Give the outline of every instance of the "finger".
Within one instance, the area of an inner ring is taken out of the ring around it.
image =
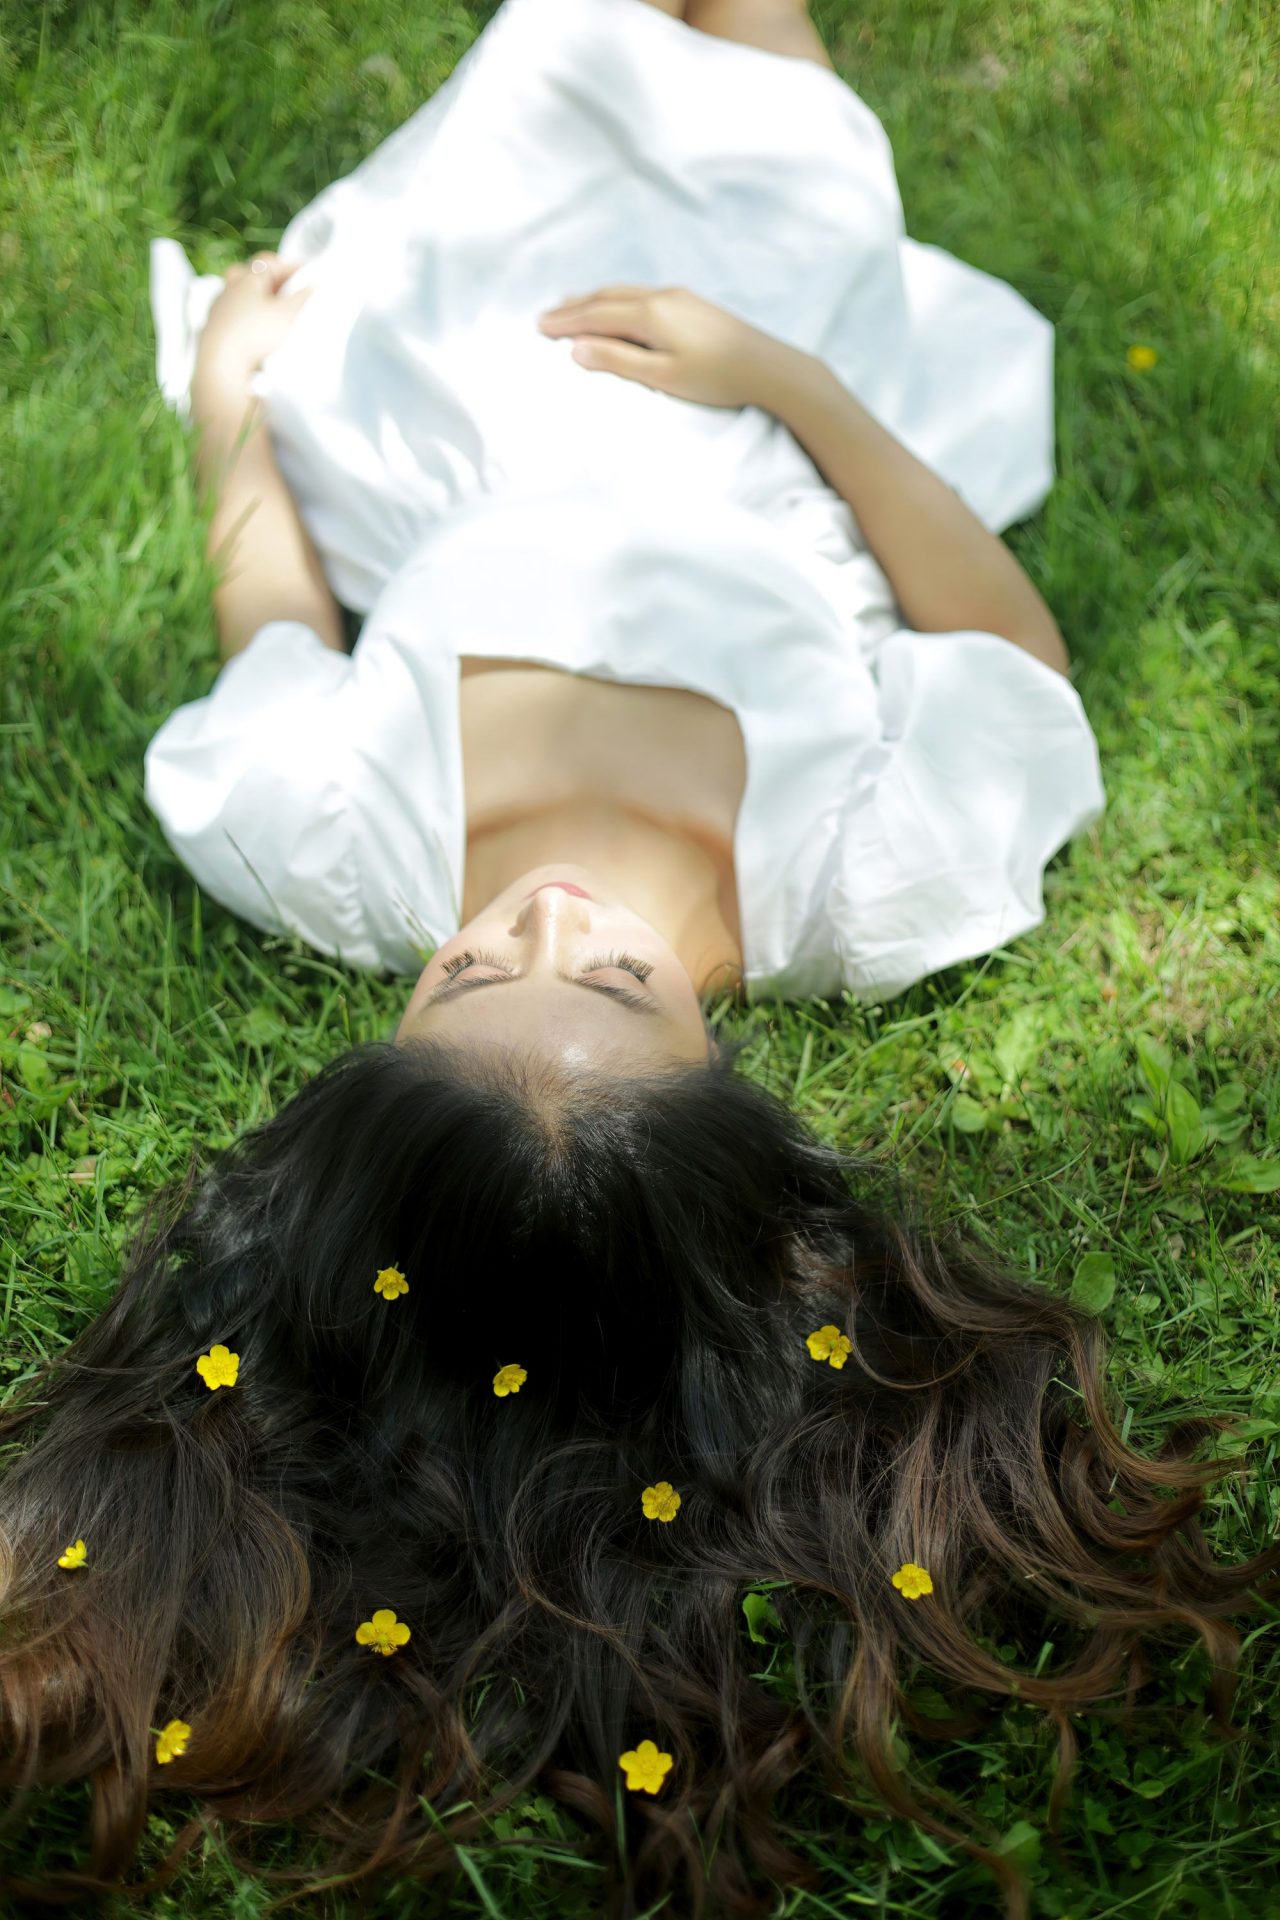
[[[232,263],[225,271],[225,277],[229,282],[248,278],[254,285],[273,286],[278,282],[278,264],[275,255],[258,253],[249,260]]]
[[[571,355],[577,363],[590,370],[610,372],[661,391],[664,366],[669,357],[639,346],[615,340],[590,337],[576,340]]]
[[[255,254],[250,265],[252,281],[266,293],[272,295],[278,294],[282,286],[299,268],[301,261],[283,262],[276,253],[260,252]]]
[[[555,314],[576,310],[602,299],[627,298],[640,298],[656,290],[652,287],[626,284],[601,287],[581,296],[568,296],[547,312]]]
[[[585,304],[579,309],[554,317],[544,316],[540,324],[546,332],[553,334],[595,334],[624,336],[642,345],[653,345],[653,337],[642,303],[633,298],[601,298]]]
[[[280,289],[291,276],[296,273],[303,263],[302,261],[282,262],[273,255],[268,276],[273,291],[278,293]]]

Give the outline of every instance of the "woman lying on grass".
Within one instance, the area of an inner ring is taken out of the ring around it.
[[[775,1886],[818,1877],[781,1839],[774,1798],[806,1769],[857,1815],[886,1807],[969,1849],[1025,1916],[1019,1874],[960,1799],[903,1771],[896,1736],[979,1733],[1016,1693],[1057,1728],[1056,1820],[1070,1788],[1076,1712],[1136,1691],[1145,1641],[1199,1637],[1214,1666],[1208,1704],[1227,1728],[1237,1627],[1280,1552],[1218,1565],[1197,1520],[1208,1483],[1239,1463],[1190,1458],[1222,1420],[1183,1419],[1153,1460],[1126,1446],[1106,1408],[1100,1323],[930,1221],[888,1167],[835,1151],[736,1068],[706,1014],[717,994],[883,997],[1040,923],[1044,865],[1103,805],[1094,744],[1052,616],[997,533],[1043,500],[1052,475],[1049,326],[1008,287],[904,237],[887,142],[792,0],[691,0],[683,16],[636,0],[507,0],[443,88],[216,299],[158,242],[155,288],[166,390],[200,425],[199,472],[236,559],[215,600],[226,664],[211,693],[170,717],[148,752],[148,794],[175,849],[216,900],[352,964],[417,974],[394,1036],[340,1055],[276,1114],[151,1209],[110,1305],[0,1424],[17,1450],[0,1487],[0,1766],[10,1787],[93,1781],[88,1864],[4,1881],[9,1897],[67,1899],[118,1883],[139,1850],[151,1797],[173,1786],[196,1802],[164,1874],[213,1819],[248,1865],[253,1825],[285,1822],[319,1846],[286,1882],[457,1874],[453,1844],[488,1839],[493,1815],[536,1787],[573,1810],[611,1882],[590,1911],[767,1914]],[[925,1670],[952,1712],[930,1719],[908,1687]],[[348,654],[342,607],[366,617]]]

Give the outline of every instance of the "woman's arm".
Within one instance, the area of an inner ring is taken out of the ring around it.
[[[329,648],[346,651],[341,611],[324,575],[318,555],[275,460],[259,402],[248,390],[252,371],[234,359],[215,357],[197,364],[191,391],[192,419],[200,431],[195,465],[202,500],[215,499],[208,546],[210,561],[228,563],[213,599],[223,659],[240,651],[263,625],[272,620],[298,620],[313,628]]]
[[[970,628],[1007,638],[1065,676],[1070,662],[1063,638],[1046,603],[1003,541],[985,528],[954,491],[873,418],[818,357],[775,340],[776,352],[763,357],[755,403],[775,415],[789,430],[830,485],[849,505],[912,628],[924,632]]]

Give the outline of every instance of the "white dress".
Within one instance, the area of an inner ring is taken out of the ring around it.
[[[683,285],[826,362],[879,420],[998,533],[1042,503],[1053,481],[1052,326],[1007,284],[906,236],[890,146],[875,113],[830,69],[703,34],[641,0],[508,0],[421,110],[289,223],[278,250],[315,293],[256,379],[278,460],[338,600],[366,617],[352,655],[335,653],[301,622],[272,621],[221,669],[210,693],[171,714],[147,748],[146,793],[172,847],[211,895],[262,928],[292,931],[351,965],[411,972],[460,925],[466,826],[459,733],[458,662],[463,654],[522,658],[616,681],[687,687],[730,706],[743,728],[748,774],[734,842],[747,995],[887,997],[941,967],[985,953],[1041,923],[1045,863],[1105,806],[1094,734],[1071,683],[999,635],[911,632],[853,516],[787,430],[765,411],[697,406],[578,364],[535,324],[540,310],[603,284]],[[152,241],[152,298],[160,389],[185,418],[199,332],[222,280],[195,276],[175,241]]]

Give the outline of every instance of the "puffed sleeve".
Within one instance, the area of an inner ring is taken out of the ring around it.
[[[1045,865],[1065,842],[1098,819],[1105,805],[1096,742],[1078,694],[1068,679],[1005,638],[976,631],[922,634],[900,628],[884,642],[878,657],[881,737],[865,763],[860,764],[841,813],[827,912],[845,983],[861,1000],[888,998],[943,967],[982,955],[1039,925],[1044,917],[1042,882]]]
[[[153,737],[145,755],[145,794],[170,846],[205,892],[265,932],[293,931],[313,947],[354,967],[412,972],[450,930],[450,868],[431,824],[431,792],[412,792],[413,768],[428,789],[437,769],[430,720],[412,684],[397,684],[393,662],[366,663],[329,647],[303,622],[282,620],[267,623],[221,670],[209,695],[176,709]]]

